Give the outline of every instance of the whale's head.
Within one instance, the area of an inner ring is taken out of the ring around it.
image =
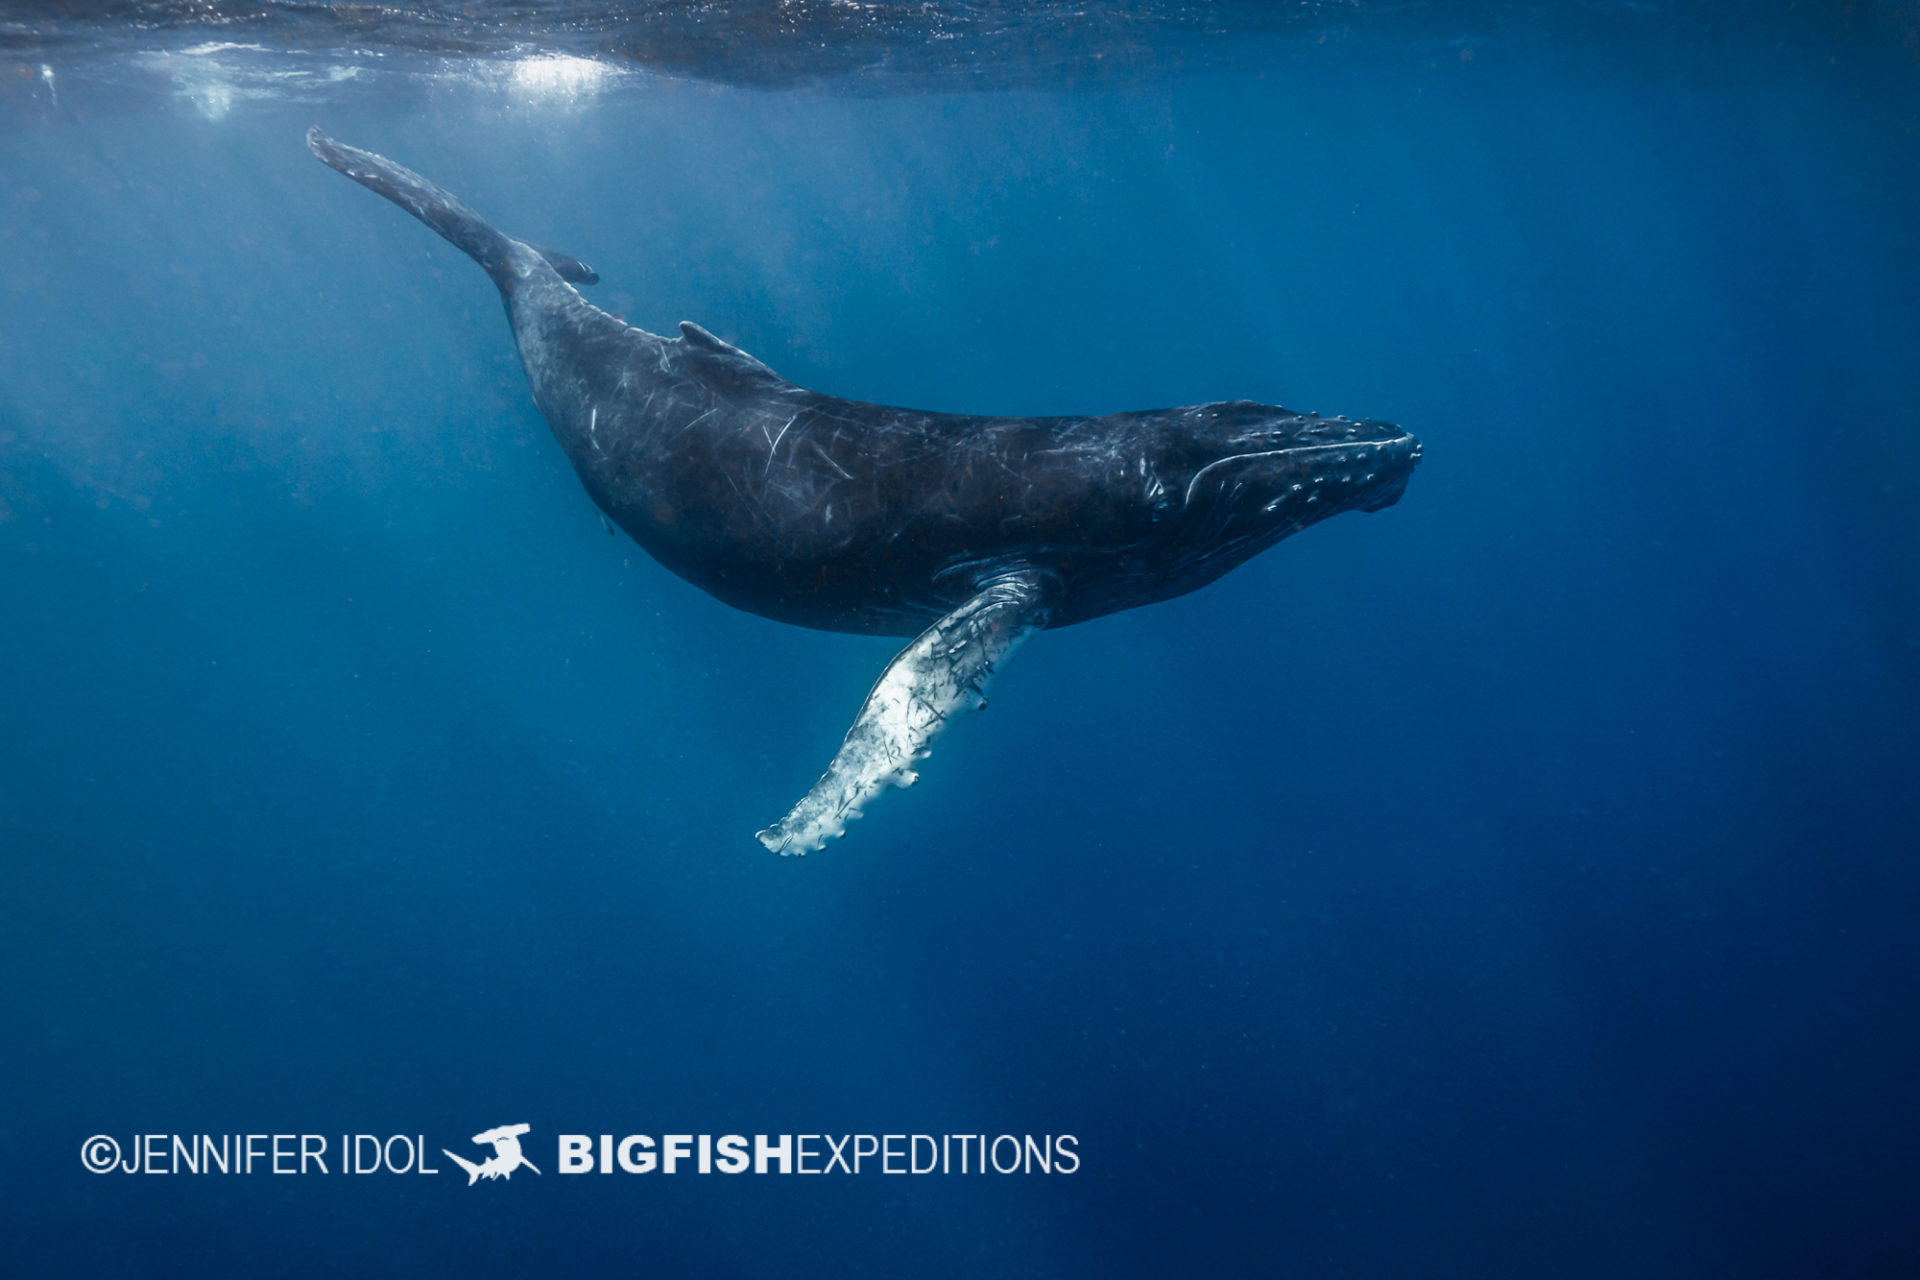
[[[1176,527],[1168,545],[1178,572],[1207,582],[1278,541],[1328,517],[1347,511],[1378,511],[1397,502],[1421,456],[1421,441],[1397,426],[1385,422],[1296,414],[1271,406],[1236,401],[1186,411],[1185,432],[1171,443],[1162,477],[1172,506],[1163,517]]]
[[[1202,530],[1222,521],[1243,533],[1274,527],[1300,528],[1346,510],[1377,511],[1397,501],[1421,455],[1421,441],[1397,426],[1384,422],[1297,414],[1244,401],[1189,410],[1192,431],[1179,452],[1184,455],[1172,470],[1185,478],[1178,505]]]
[[[1206,585],[1285,537],[1345,511],[1378,511],[1397,502],[1422,454],[1420,440],[1391,423],[1297,413],[1242,400],[1128,416],[1117,447],[1098,450],[1099,465],[1064,469],[1080,488],[1061,487],[1075,501],[1058,504],[1067,512],[1043,555],[1030,558],[1058,576],[1063,585],[1052,625],[1059,626],[1183,594]]]

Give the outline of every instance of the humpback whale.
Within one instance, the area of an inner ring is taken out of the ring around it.
[[[911,786],[937,735],[962,712],[984,706],[987,682],[1030,635],[1192,592],[1291,534],[1345,510],[1377,511],[1397,502],[1422,454],[1419,439],[1394,425],[1239,401],[1095,416],[1012,418],[927,412],[840,399],[792,384],[755,358],[688,321],[672,339],[634,327],[590,304],[574,286],[599,279],[583,261],[503,235],[452,195],[385,157],[335,142],[315,126],[306,141],[321,161],[404,208],[477,261],[499,289],[535,403],[598,509],[666,568],[729,605],[787,623],[842,632],[914,637],[878,678],[826,772],[785,817],[757,834],[767,849],[790,855],[820,849],[887,786]]]

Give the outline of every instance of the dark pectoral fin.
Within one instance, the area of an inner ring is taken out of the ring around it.
[[[910,787],[919,777],[912,766],[929,755],[933,740],[962,712],[983,706],[985,684],[1026,638],[1046,625],[1049,610],[1043,581],[1037,576],[1020,572],[995,579],[969,601],[925,631],[894,659],[868,696],[827,772],[783,820],[757,835],[768,849],[788,855],[821,849],[828,838],[844,834],[846,822],[861,815],[864,805],[887,786]]]
[[[600,277],[594,268],[572,256],[535,245],[531,245],[563,279],[571,283],[591,285],[599,283]]]

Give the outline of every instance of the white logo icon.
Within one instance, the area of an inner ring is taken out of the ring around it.
[[[531,1168],[536,1175],[541,1171],[529,1161],[521,1149],[520,1136],[530,1132],[530,1124],[502,1125],[476,1135],[471,1139],[476,1144],[493,1146],[494,1154],[477,1165],[443,1148],[443,1153],[468,1172],[470,1187],[479,1179],[509,1178],[514,1170],[521,1167]]]

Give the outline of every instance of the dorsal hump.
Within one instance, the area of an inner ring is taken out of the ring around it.
[[[698,324],[683,320],[679,325],[683,341],[693,350],[720,361],[739,374],[748,375],[783,381],[771,368],[744,351],[726,342]]]

